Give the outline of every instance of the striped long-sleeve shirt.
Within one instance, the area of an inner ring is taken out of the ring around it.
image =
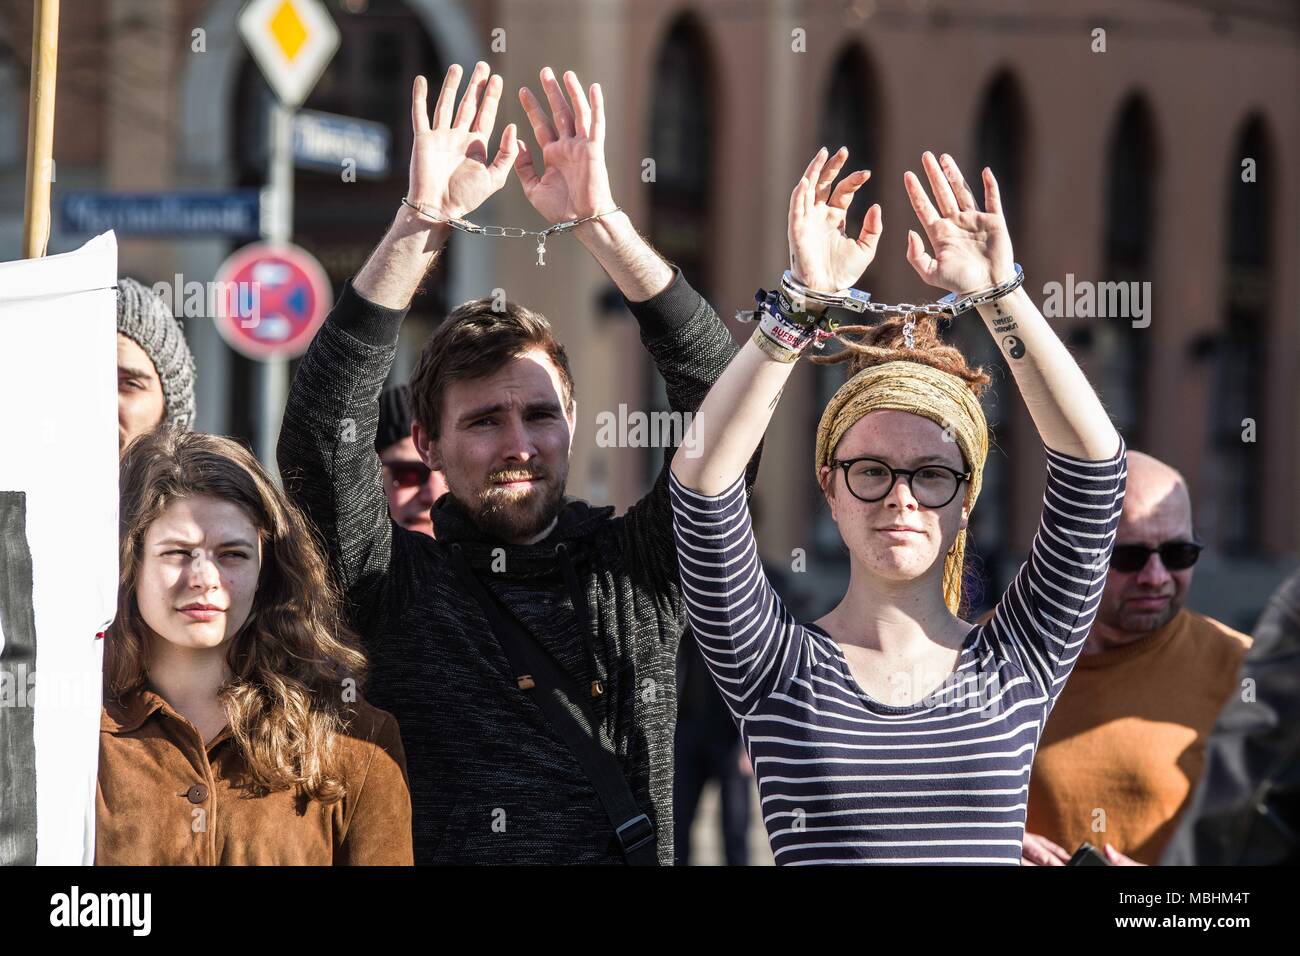
[[[796,623],[767,582],[757,553],[742,481],[716,496],[702,496],[672,479],[671,492],[687,618],[711,672],[738,723],[757,776],[765,824],[777,864],[852,863],[1019,864],[1031,767],[1044,723],[1080,652],[1100,601],[1124,492],[1126,471],[1123,445],[1114,459],[1094,463],[1047,450],[1047,481],[1042,517],[1029,555],[989,621],[969,631],[951,676],[917,704],[894,707],[871,698],[855,681],[840,646],[817,625]]]

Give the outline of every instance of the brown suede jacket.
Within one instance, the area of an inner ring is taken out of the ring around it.
[[[156,693],[145,690],[120,701],[107,701],[102,714],[96,816],[96,865],[412,865],[411,810],[404,753],[396,721],[390,714],[359,702],[347,734],[340,739],[345,762],[346,796],[327,806],[288,789],[257,797],[240,784],[244,760],[227,727],[205,748],[196,728]]]

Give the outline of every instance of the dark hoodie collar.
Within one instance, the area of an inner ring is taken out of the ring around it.
[[[506,576],[518,580],[547,580],[558,576],[572,601],[591,680],[591,697],[603,696],[607,671],[602,671],[596,651],[588,596],[578,576],[578,569],[593,562],[596,546],[595,531],[615,512],[612,506],[594,508],[580,499],[565,498],[555,526],[545,539],[533,545],[510,545],[484,533],[474,524],[460,504],[447,492],[434,506],[432,516],[437,536],[436,541],[473,594],[481,589],[480,571],[498,571],[496,560],[504,548]],[[476,601],[493,600],[485,595],[476,594]],[[484,610],[491,622],[493,614],[485,605]]]

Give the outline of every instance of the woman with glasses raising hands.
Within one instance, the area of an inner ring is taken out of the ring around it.
[[[989,379],[939,338],[933,317],[890,320],[858,331],[862,339],[845,342],[852,375],[825,408],[816,436],[815,474],[851,559],[849,590],[834,609],[814,623],[795,622],[766,581],[755,547],[741,478],[799,353],[819,335],[791,302],[770,299],[761,326],[710,391],[672,465],[672,491],[679,560],[690,623],[711,672],[739,724],[757,776],[765,821],[777,863],[1019,863],[1030,768],[1044,722],[1084,643],[1104,581],[1124,491],[1124,445],[1082,372],[1024,291],[1011,281],[1017,273],[994,176],[984,170],[985,211],[981,211],[954,160],[925,153],[922,160],[934,200],[910,171],[905,187],[931,247],[909,232],[908,260],[926,283],[956,294],[988,292],[978,314],[1002,348],[1046,449],[1047,485],[1042,518],[1030,555],[986,625],[962,620],[961,579],[967,521],[978,496],[990,439],[977,396]],[[852,286],[873,259],[882,228],[880,208],[872,206],[856,239],[844,233],[845,211],[870,173],[859,170],[833,185],[848,153],[816,155],[791,195],[788,229],[793,278],[808,290],[808,314],[817,295]]]

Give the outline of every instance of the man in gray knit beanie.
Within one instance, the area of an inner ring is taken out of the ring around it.
[[[164,425],[191,430],[195,421],[194,362],[180,323],[172,314],[166,303],[150,289],[134,279],[119,279],[117,305],[119,446],[120,452],[136,437]]]

